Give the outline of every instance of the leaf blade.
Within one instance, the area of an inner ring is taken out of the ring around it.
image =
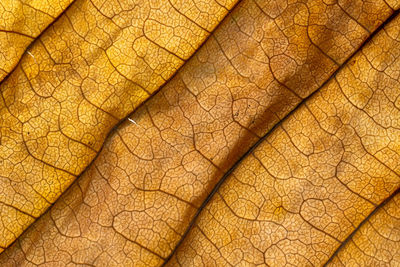
[[[214,1],[209,1],[208,5],[197,7],[195,2],[183,7],[192,10],[185,16],[175,10],[169,2],[129,2],[121,4],[109,1],[105,3],[79,0],[71,4],[68,8],[29,48],[29,53],[1,84],[2,99],[0,109],[2,136],[0,147],[2,186],[6,193],[1,198],[2,218],[10,217],[2,226],[1,246],[6,247],[21,234],[23,230],[45,211],[89,164],[98,153],[108,132],[122,119],[149,97],[174,73],[204,40],[209,33],[196,25],[188,18],[211,8],[206,18],[199,16],[198,21],[210,30],[225,16],[236,1],[226,1],[226,8]],[[165,25],[155,20],[155,17],[165,19]],[[170,40],[171,31],[177,36]],[[178,58],[175,54],[180,54],[182,58]]]
[[[166,129],[164,124],[167,124],[171,122],[172,118],[181,118],[186,117],[190,118],[191,116],[183,115],[185,116],[179,115],[179,116],[172,112],[169,116],[154,116],[161,111],[164,106],[166,110],[168,110],[171,103],[179,103],[184,112],[190,111],[189,107],[192,105],[188,102],[183,99],[179,101],[173,99],[182,99],[176,96],[179,95],[171,89],[167,90],[162,89],[164,96],[159,96],[156,100],[150,101],[152,102],[151,107],[142,108],[139,112],[135,113],[131,119],[135,121],[136,123],[129,126],[127,125],[131,124],[127,122],[123,125],[121,127],[111,140],[109,145],[107,145],[106,150],[109,150],[104,153],[109,153],[112,155],[106,156],[100,156],[98,162],[94,164],[98,168],[90,172],[98,172],[97,176],[104,176],[110,179],[114,178],[114,183],[116,177],[120,177],[120,183],[124,182],[123,184],[126,190],[132,190],[132,181],[128,181],[136,176],[130,178],[126,178],[131,176],[130,175],[126,176],[125,174],[117,172],[116,170],[120,169],[136,175],[140,177],[145,177],[145,175],[142,176],[139,172],[139,174],[130,169],[129,164],[132,164],[132,159],[121,154],[121,150],[125,150],[128,151],[128,154],[134,154],[143,160],[148,160],[155,156],[154,155],[164,150],[166,154],[170,150],[175,151],[172,154],[179,154],[179,150],[177,148],[184,149],[180,141],[174,143],[174,137],[169,138],[167,134],[165,140],[166,141],[176,145],[164,148],[160,147],[160,143],[157,143],[157,138],[149,138],[157,144],[152,151],[146,148],[146,144],[150,144],[148,140],[146,142],[146,137],[150,134],[145,131],[157,131],[157,127],[159,131],[165,131],[168,127]],[[152,230],[148,228],[146,233],[146,227],[145,226],[142,230],[139,226],[139,230],[145,231],[137,235],[135,239],[131,238],[135,236],[135,232],[138,227],[133,224],[128,226],[124,225],[124,222],[130,221],[125,218],[132,217],[132,221],[142,216],[133,216],[131,211],[128,209],[123,212],[121,216],[115,218],[117,223],[112,225],[114,229],[118,233],[117,236],[122,235],[126,243],[129,239],[131,251],[136,251],[136,252],[130,255],[130,257],[134,257],[134,256],[137,251],[132,248],[132,243],[139,241],[139,244],[135,243],[143,250],[143,246],[148,247],[154,247],[161,250],[154,253],[159,255],[161,251],[164,255],[168,249],[166,250],[162,247],[166,245],[167,249],[171,242],[167,242],[157,243],[158,240],[163,240],[161,239],[150,240],[150,242],[146,241],[146,234],[151,234]],[[194,203],[195,206],[203,202],[200,200],[193,199],[191,194],[185,195],[184,192],[178,192],[178,197],[174,195],[175,202],[182,206],[183,205],[191,206],[189,203]],[[205,158],[210,162],[206,164],[208,164],[216,169],[220,168],[224,170],[230,167],[224,165],[224,158],[220,156],[220,158],[217,157],[214,161],[213,153],[206,150],[204,151],[209,153]],[[189,71],[185,79],[184,77],[178,77],[175,82],[171,81],[172,85],[166,87],[170,88],[175,86],[176,88],[189,86],[191,85],[186,85],[191,76]],[[158,184],[152,184],[158,181],[149,181],[145,182],[135,181],[134,186],[142,186],[151,196],[152,186],[155,186],[156,189]],[[191,160],[195,159],[200,156],[195,154],[190,154],[190,156],[187,156],[185,161],[185,167],[190,169],[192,171],[196,169],[195,166],[188,164]],[[121,157],[123,163],[122,167],[116,168],[112,167],[115,161],[118,156]],[[167,205],[173,209],[174,205],[167,204],[165,197],[161,202],[156,196],[157,203],[157,207],[162,204]],[[60,220],[54,224],[56,226],[52,226],[53,230],[58,229],[63,225],[62,220],[63,216],[57,220]],[[71,229],[66,229],[64,228],[61,230],[63,234],[73,235],[75,230]],[[91,179],[97,180],[96,176],[88,178],[89,174],[86,174],[83,179],[85,182],[82,183],[89,183]],[[178,225],[178,227],[174,221],[173,227],[169,226],[168,227],[179,233],[182,227]],[[217,47],[222,45],[217,43],[214,39],[214,44],[209,46],[210,51],[216,51],[211,47]],[[210,104],[206,101],[201,102],[203,108],[209,108]],[[179,168],[177,174],[171,173],[169,174],[172,178],[175,174],[175,177],[183,177],[179,172]],[[179,125],[173,126],[175,124],[171,123],[172,127],[171,128],[175,131],[179,131]],[[189,213],[189,216],[194,213],[192,208],[188,207],[186,214]],[[182,131],[181,136],[182,134],[183,140],[187,137],[188,133],[186,131]],[[120,189],[115,184],[110,187],[113,189],[108,192]],[[191,87],[192,91],[188,93],[190,94],[198,93],[192,90],[197,88],[193,86],[194,82]],[[201,60],[205,57],[204,53],[199,57],[198,61],[202,62],[205,60]],[[64,204],[64,208],[59,208],[60,212],[69,212],[67,211],[62,211],[65,207],[71,204]],[[171,189],[171,187],[167,188],[169,184],[164,182],[163,187],[167,189]],[[83,232],[87,234],[88,229],[86,228],[85,224],[82,224],[82,227],[86,229]],[[196,164],[202,165],[204,164],[202,161],[196,160]],[[137,129],[142,126],[142,130],[136,130],[132,131],[133,126]],[[126,138],[125,142],[114,140]],[[206,196],[204,194],[199,198],[203,200]],[[242,74],[243,70],[239,68],[239,75]],[[200,74],[205,72],[206,68],[201,71],[200,70]],[[90,187],[86,187],[82,186],[82,188],[93,188],[92,184]],[[78,203],[76,207],[73,210],[78,208],[81,205]],[[159,218],[155,213],[153,218]],[[164,221],[168,222],[168,219],[160,220],[158,221]],[[266,128],[261,127],[260,127],[262,132]],[[68,201],[72,201],[70,198],[66,203],[72,203]],[[244,145],[244,150],[247,150],[246,145]],[[172,192],[177,189],[172,187]],[[112,151],[120,151],[117,154]],[[160,228],[162,224],[157,226],[156,228]],[[49,215],[46,216],[47,220],[49,220]],[[141,142],[136,142],[135,140],[141,140]],[[156,246],[162,244],[161,248]],[[122,190],[121,194],[124,195],[124,191]],[[185,211],[181,213],[185,216]],[[133,165],[140,166],[140,164],[135,164]],[[161,106],[161,108],[156,108],[157,106]],[[146,172],[142,169],[143,174]],[[78,190],[79,186],[74,189]],[[162,111],[165,113],[169,113],[166,111]],[[159,165],[161,169],[163,165]],[[79,192],[75,192],[75,194],[79,194]],[[92,260],[96,260],[92,258],[88,261]],[[124,258],[129,262],[129,257],[128,259]],[[218,104],[222,101],[217,101]],[[253,129],[253,132],[258,132]],[[132,133],[137,136],[132,136]],[[179,237],[179,234],[174,235]],[[226,57],[230,59],[229,55]],[[179,90],[181,95],[183,93]],[[254,136],[258,136],[255,133]],[[147,212],[151,212],[148,209]],[[187,67],[190,68],[195,68],[193,67]],[[279,88],[284,88],[284,86]],[[58,216],[52,215],[53,216],[57,217]],[[232,146],[235,148],[235,145]],[[78,222],[81,220],[77,220]],[[255,140],[256,138],[251,141]],[[153,193],[156,194],[157,192]],[[80,225],[79,223],[76,224]],[[117,255],[121,256],[120,254]],[[218,173],[218,171],[215,172]],[[176,187],[178,189],[180,188]],[[149,194],[146,195],[149,196]],[[190,202],[187,201],[190,200]]]

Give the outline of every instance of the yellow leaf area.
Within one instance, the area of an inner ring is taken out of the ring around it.
[[[73,266],[81,264],[97,266],[158,266],[162,265],[201,266],[286,266],[319,266],[325,264],[395,265],[399,263],[399,246],[400,126],[400,18],[398,14],[399,1],[258,1],[244,0],[239,3],[195,54],[161,90],[114,129],[96,159],[49,210],[0,255],[0,264],[7,266]],[[103,77],[96,72],[95,86],[87,98],[104,90],[99,85]],[[71,159],[64,150],[60,150],[57,163],[65,161],[71,167]],[[68,121],[75,130],[83,127],[75,121]],[[121,104],[108,113],[116,113],[124,110]],[[68,73],[68,82],[73,84],[76,74]],[[125,70],[125,65],[114,64],[116,70]],[[131,60],[132,54],[125,53],[124,58]],[[110,91],[110,99],[119,93]],[[76,164],[83,164],[81,157]],[[131,75],[139,73],[132,69]]]
[[[1,82],[0,119],[0,247],[4,249],[10,244],[37,218],[46,210],[97,155],[112,127],[136,108],[169,79],[205,40],[233,6],[235,1],[187,1],[182,0],[160,1],[141,1],[77,0],[36,39],[13,72]],[[23,13],[29,23],[41,23],[38,16]],[[46,2],[38,1],[37,5],[46,6]],[[48,5],[44,10],[53,10]]]
[[[13,69],[16,66],[26,49],[38,35],[64,11],[73,0],[1,0],[0,5],[0,81],[2,81]]]

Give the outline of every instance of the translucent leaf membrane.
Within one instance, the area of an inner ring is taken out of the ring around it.
[[[339,255],[344,243],[365,225],[371,214],[395,194],[400,182],[399,173],[398,89],[399,75],[399,18],[392,13],[397,3],[386,1],[316,1],[241,1],[195,54],[161,90],[114,129],[95,160],[48,211],[42,216],[9,248],[0,255],[0,263],[7,265],[30,265],[73,266],[77,264],[123,266],[156,266],[164,264],[189,266],[260,265],[321,265]],[[168,27],[159,30],[160,36],[150,32],[146,36],[165,45],[165,49],[178,58],[185,57],[181,50],[167,47]],[[172,2],[189,21],[200,15],[185,6],[186,2]],[[125,68],[121,63],[114,67],[124,75],[136,75],[137,71],[122,73]],[[206,21],[195,23],[201,29],[210,33]],[[123,107],[119,104],[110,114],[117,118]],[[136,82],[147,88],[140,78]],[[201,3],[195,5],[201,11]]]
[[[4,79],[6,75],[10,73],[17,64],[29,45],[35,40],[46,27],[55,21],[60,14],[74,1],[72,0],[2,0],[0,4],[0,82]]]
[[[46,210],[97,155],[107,135],[114,126],[164,84],[201,44],[234,5],[234,0],[220,3],[213,0],[205,1],[185,1],[185,3],[164,1],[102,1],[76,0],[36,39],[13,72],[0,85],[2,96],[0,100],[0,190],[0,247],[5,248],[10,244],[37,218]],[[0,17],[13,16],[14,22],[9,25],[21,23],[21,30],[28,31],[39,19],[35,14],[41,10],[51,13],[57,12],[44,1],[32,1],[25,6],[14,0],[0,4],[11,11],[0,11]],[[35,13],[23,13],[25,7],[35,9]],[[31,36],[39,34],[38,28]]]
[[[342,68],[330,81],[271,132],[260,145],[245,158],[226,180],[204,208],[181,245],[174,252],[170,264],[183,266],[218,265],[323,266],[343,243],[348,242],[333,260],[347,266],[352,266],[358,263],[362,266],[397,264],[400,234],[396,200],[397,196],[370,218],[382,202],[398,194],[400,183],[400,120],[399,99],[400,71],[400,37],[398,33],[400,18],[397,16]],[[364,236],[368,230],[372,236]],[[353,234],[350,243],[346,239]]]
[[[400,252],[399,248],[400,236],[399,231],[400,233],[400,196],[398,192],[392,198],[373,214],[347,242],[338,250],[338,254],[334,255],[334,256],[327,266],[392,266],[396,266],[400,264]]]

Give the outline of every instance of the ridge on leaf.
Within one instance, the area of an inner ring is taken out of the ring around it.
[[[100,265],[106,262],[112,265],[210,265],[265,264],[322,265],[351,234],[371,212],[388,198],[395,199],[399,181],[397,161],[398,153],[397,122],[398,48],[398,17],[394,15],[387,19],[393,12],[384,2],[339,1],[334,3],[314,2],[242,1],[228,16],[200,49],[161,90],[114,130],[94,162],[58,201],[8,249],[1,254],[0,261],[5,264],[43,263]],[[387,239],[377,239],[381,248],[387,247]],[[396,229],[397,220],[389,220],[395,224],[389,226],[387,232]],[[251,153],[246,152],[257,143]],[[268,132],[267,139],[259,141]],[[376,30],[374,38],[368,38]],[[387,1],[394,7],[397,3]]]

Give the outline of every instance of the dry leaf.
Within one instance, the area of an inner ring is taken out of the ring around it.
[[[242,1],[238,3],[213,1],[78,1],[74,2],[31,46],[14,71],[2,81],[0,172],[2,193],[0,197],[2,222],[0,229],[3,250],[0,263],[6,266],[71,266],[82,264],[101,266],[137,266],[179,265],[186,266],[265,265],[278,266],[345,265],[400,265],[400,216],[399,192],[400,178],[400,33],[399,1]]]
[[[5,248],[11,243],[54,202],[71,183],[89,164],[99,152],[107,135],[114,126],[158,89],[194,52],[234,4],[228,1],[225,7],[212,0],[208,4],[192,2],[189,6],[182,2],[172,3],[160,1],[87,1],[79,0],[70,5],[31,46],[17,67],[0,85],[2,96],[0,107],[1,144],[0,149],[0,215],[3,219],[0,225],[0,247]],[[23,13],[24,5],[14,13]]]
[[[16,65],[25,51],[32,56],[27,48],[66,8],[70,5],[73,0],[2,0],[0,4],[0,81],[4,79],[6,75],[10,73]]]

